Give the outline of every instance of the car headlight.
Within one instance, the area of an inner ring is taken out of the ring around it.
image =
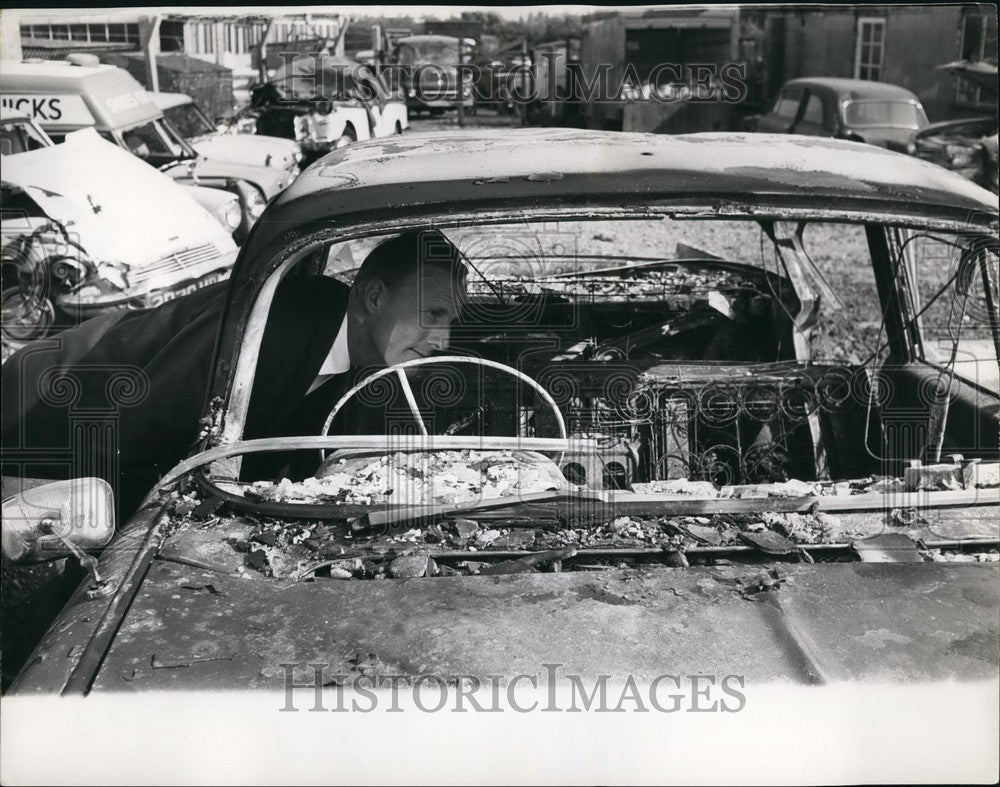
[[[263,212],[266,207],[266,202],[262,195],[255,188],[249,190],[250,192],[247,197],[247,212],[252,222],[256,221]]]
[[[955,168],[962,167],[971,167],[974,163],[974,151],[964,148],[949,148],[948,153],[950,166]]]
[[[109,263],[103,263],[98,265],[97,270],[97,275],[116,289],[124,291],[129,288],[127,273],[127,269],[123,264]]]
[[[303,153],[302,153],[301,149],[295,149],[293,156],[295,164],[300,165],[304,157]]]
[[[231,231],[235,231],[240,225],[242,221],[242,213],[238,201],[234,200],[226,204],[223,216],[223,222]]]

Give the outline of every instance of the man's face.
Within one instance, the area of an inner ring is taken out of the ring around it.
[[[465,282],[455,283],[449,271],[443,267],[427,266],[419,277],[415,273],[391,287],[384,288],[371,316],[371,338],[377,353],[390,365],[427,356],[433,352],[445,349],[449,345],[451,324],[458,316],[465,296]]]

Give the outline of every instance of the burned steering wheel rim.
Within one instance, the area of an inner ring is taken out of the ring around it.
[[[321,435],[327,434],[334,419],[344,405],[360,391],[374,382],[391,374],[396,374],[410,408],[423,435],[428,433],[405,372],[409,368],[434,364],[461,363],[472,364],[497,369],[515,377],[531,386],[549,406],[555,415],[561,438],[565,441],[568,437],[564,418],[558,406],[551,396],[538,381],[514,368],[497,362],[472,356],[433,356],[404,362],[381,369],[368,376],[345,393],[337,402],[324,422]],[[320,449],[321,459],[326,460],[326,449]]]

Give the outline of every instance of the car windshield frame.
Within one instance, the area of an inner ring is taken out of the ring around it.
[[[241,293],[231,288],[229,304],[238,316],[222,328],[211,395],[223,398],[220,429],[212,437],[218,443],[240,440],[253,380],[256,357],[270,305],[281,278],[300,260],[324,245],[414,230],[452,228],[473,225],[514,224],[520,221],[630,219],[638,220],[671,217],[687,219],[803,220],[820,223],[870,224],[947,232],[968,229],[968,223],[896,212],[881,214],[866,210],[834,208],[798,208],[766,204],[750,209],[746,206],[696,200],[682,204],[650,204],[644,201],[643,206],[623,204],[620,200],[610,204],[569,205],[527,210],[513,205],[484,212],[480,210],[428,213],[399,218],[382,215],[367,218],[359,217],[349,225],[325,227],[300,236],[269,256],[265,264],[254,266],[259,285],[251,292]]]
[[[164,118],[160,117],[149,120],[118,130],[117,135],[122,147],[154,165],[161,166],[194,159],[198,156],[185,137]],[[151,151],[147,157],[140,156],[131,149],[125,139],[125,134],[144,127],[151,127],[170,153],[155,152]],[[174,147],[180,148],[180,152],[173,152]]]
[[[30,122],[26,120],[14,119],[0,121],[0,127],[2,127],[3,137],[0,141],[0,155],[14,155],[53,146],[51,142],[46,137],[43,132]],[[8,140],[15,135],[21,144],[21,150],[12,150]]]
[[[170,123],[179,133],[183,133],[182,126],[169,116],[172,114],[177,115],[183,113],[187,116],[185,123],[190,119],[194,119],[197,124],[201,126],[202,130],[185,136],[185,139],[207,136],[216,133],[217,129],[197,104],[190,102],[179,104],[164,110],[164,119]]]

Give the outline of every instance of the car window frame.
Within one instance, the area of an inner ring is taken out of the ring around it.
[[[714,212],[713,216],[688,217],[675,206],[650,206],[645,209],[616,205],[600,209],[572,206],[525,214],[524,210],[516,207],[488,213],[419,215],[391,221],[381,218],[344,227],[324,227],[284,242],[283,249],[259,249],[257,255],[269,257],[263,284],[256,291],[249,309],[242,307],[239,312],[247,317],[245,322],[236,321],[236,327],[223,325],[218,338],[216,365],[212,368],[211,397],[221,396],[221,412],[212,415],[219,417],[222,427],[216,436],[219,444],[241,441],[256,371],[256,360],[270,308],[278,286],[297,264],[326,245],[388,235],[410,230],[468,227],[470,223],[482,225],[513,225],[526,221],[566,220],[592,221],[633,219],[639,221],[674,217],[693,220],[743,220],[754,223],[765,218],[759,213],[735,214]],[[872,219],[847,211],[829,217],[814,211],[805,221],[818,223],[831,222],[865,226],[868,238],[869,264],[875,267],[878,250],[867,230]],[[232,480],[240,477],[240,456],[216,461],[212,466],[210,473]],[[876,235],[884,237],[888,228],[888,221],[875,223]],[[231,288],[227,303],[230,312],[236,308],[236,291]],[[239,331],[239,348],[231,348],[231,331]],[[233,350],[236,355],[225,361],[225,370],[219,366],[224,354]],[[227,378],[224,393],[219,377],[223,372]],[[885,303],[880,294],[881,309],[885,310]],[[780,214],[781,208],[773,207],[774,214]]]
[[[842,121],[846,127],[859,129],[876,128],[891,128],[917,131],[927,125],[927,116],[919,100],[903,98],[845,98],[840,103],[840,110]],[[847,111],[850,104],[888,104],[886,103],[907,104],[916,107],[918,125],[912,126],[907,124],[891,123],[865,124],[852,123],[848,119]]]
[[[794,127],[801,110],[803,100],[809,91],[801,86],[794,86],[790,87],[784,87],[779,92],[769,116],[782,121],[787,119],[789,122],[788,128]],[[778,107],[787,92],[799,92],[794,111],[790,117],[779,113]]]

